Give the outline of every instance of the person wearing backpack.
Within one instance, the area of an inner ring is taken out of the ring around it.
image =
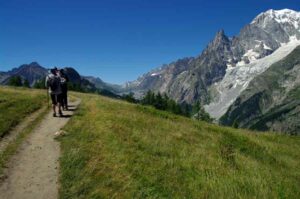
[[[49,74],[47,75],[45,83],[46,88],[48,88],[50,96],[51,96],[53,112],[53,117],[55,117],[57,116],[56,111],[56,106],[58,109],[58,113],[61,118],[63,116],[61,108],[62,96],[61,82],[60,78],[57,74],[57,69],[56,67],[52,69],[51,69]]]
[[[67,75],[66,74],[63,69],[60,69],[58,74],[60,78],[61,82],[62,96],[62,106],[63,110],[68,110],[68,98],[67,96],[68,88],[67,84],[69,80]]]

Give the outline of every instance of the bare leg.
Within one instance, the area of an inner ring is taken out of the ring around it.
[[[58,107],[59,115],[62,116],[63,116],[62,112],[61,103],[58,103]]]
[[[56,116],[56,105],[54,104],[52,104],[53,114],[53,116]]]
[[[68,97],[66,92],[65,97],[65,107],[67,111],[68,109]]]

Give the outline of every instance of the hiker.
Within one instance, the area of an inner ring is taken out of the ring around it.
[[[61,82],[62,96],[62,106],[63,110],[68,110],[68,100],[67,93],[68,91],[67,84],[69,80],[67,75],[66,74],[62,68],[61,70],[59,70],[58,74],[60,78]]]
[[[57,73],[58,73],[58,71],[56,67],[52,69],[51,69],[49,74],[47,75],[45,83],[46,88],[50,89],[49,90],[49,93],[51,97],[52,103],[53,113],[53,117],[55,117],[57,116],[56,111],[56,106],[58,109],[58,113],[61,118],[63,116],[61,108],[62,94],[61,83],[60,78]]]

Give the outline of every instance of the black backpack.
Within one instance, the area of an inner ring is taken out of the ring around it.
[[[50,77],[49,80],[49,86],[51,90],[52,91],[56,91],[60,85],[60,81],[58,77],[54,76],[52,77]]]

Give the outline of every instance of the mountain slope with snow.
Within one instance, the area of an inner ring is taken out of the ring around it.
[[[293,134],[300,134],[300,45],[294,49],[294,50],[281,60],[271,65],[269,68],[259,75],[255,76],[244,91],[243,91],[220,119],[220,123],[226,125],[232,125],[244,128],[249,128],[259,130],[271,130],[279,132],[283,132]]]
[[[271,66],[271,65],[287,56],[289,54],[299,45],[300,45],[300,41],[293,39],[288,43],[284,45],[276,50],[275,52],[270,55],[258,60],[253,61],[252,63],[243,65],[239,65],[235,67],[227,67],[226,74],[221,81],[216,83],[210,87],[210,91],[213,96],[213,101],[209,104],[205,106],[206,111],[214,118],[219,119],[227,110],[229,106],[233,103],[243,90],[247,88],[251,80],[262,73]]]

